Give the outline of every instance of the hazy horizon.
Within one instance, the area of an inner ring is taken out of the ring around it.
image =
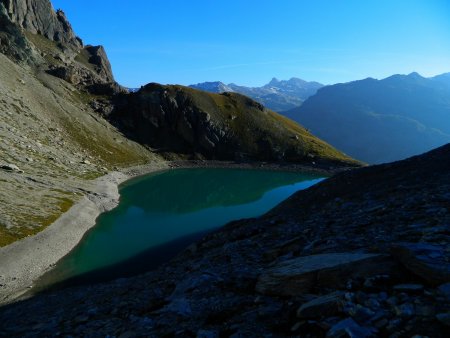
[[[211,1],[199,0],[192,3],[183,1],[155,2],[136,0],[124,10],[123,1],[86,1],[52,0],[53,6],[65,11],[75,31],[83,40],[85,44],[104,45],[112,64],[116,80],[127,87],[138,87],[149,82],[169,83],[187,85],[204,82],[219,81],[254,87],[266,84],[274,77],[284,80],[296,77],[325,84],[341,83],[370,77],[380,79],[396,74],[420,73],[425,78],[450,71],[450,4],[444,0],[425,1],[421,0],[379,1],[371,0],[363,2],[355,0],[336,1],[322,0],[311,2],[295,0],[279,2],[271,0],[241,2],[234,0],[219,4]]]

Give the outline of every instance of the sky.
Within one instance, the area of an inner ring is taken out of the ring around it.
[[[77,35],[81,37],[85,44],[102,45],[106,48],[117,82],[128,87],[138,87],[150,82],[187,85],[207,81],[219,81],[249,86],[261,86],[273,78],[286,79],[293,77],[329,84],[351,81],[368,77],[382,78],[395,74],[406,74],[416,71],[425,76],[431,76],[450,71],[450,1],[446,0],[204,0],[76,0],[52,0],[53,6],[64,10]]]

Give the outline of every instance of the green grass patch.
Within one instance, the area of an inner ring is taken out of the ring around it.
[[[24,216],[22,224],[31,224],[27,226],[13,227],[8,229],[4,226],[0,224],[0,247],[8,245],[16,241],[36,234],[43,230],[50,225],[56,221],[61,215],[69,210],[74,204],[73,200],[65,197],[60,197],[62,198],[57,198],[58,202],[57,207],[58,211],[45,216],[38,216],[34,215]]]

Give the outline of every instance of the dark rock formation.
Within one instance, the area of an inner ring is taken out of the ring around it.
[[[308,133],[304,128],[265,108],[259,103],[242,95],[233,93],[214,94],[180,86],[165,86],[153,83],[145,86],[137,92],[122,96],[117,100],[116,109],[110,117],[114,122],[132,138],[162,152],[180,153],[201,158],[225,160],[251,160],[297,162],[320,164],[338,164],[359,165]]]
[[[88,53],[89,57],[88,62],[94,66],[97,74],[106,82],[114,82],[114,77],[112,71],[111,65],[108,58],[105,50],[103,46],[91,46],[89,45],[84,48],[87,53]]]
[[[42,69],[55,76],[61,78],[82,90],[97,95],[112,95],[125,91],[115,82],[110,63],[103,46],[89,46],[83,47],[82,41],[75,35],[70,24],[62,11],[54,11],[49,0],[0,0],[0,51],[15,61],[27,62],[32,66]],[[108,108],[102,111],[109,111],[112,109]]]
[[[30,33],[42,35],[53,41],[60,42],[76,48],[82,48],[82,41],[75,34],[64,13],[60,9],[55,13],[49,0],[1,0],[1,2],[4,6],[11,21]]]
[[[332,253],[302,257],[284,261],[263,273],[259,278],[256,287],[256,291],[266,294],[285,296],[296,296],[308,293],[314,288],[319,286],[324,287],[337,287],[346,288],[345,282],[348,278],[365,278],[376,275],[388,274],[391,275],[395,272],[395,265],[386,257],[382,255],[350,253]]]
[[[450,263],[448,260],[448,255],[446,255],[442,246],[438,246],[422,243],[399,243],[394,245],[391,251],[394,256],[409,270],[430,283],[430,284],[437,285],[450,282]]]
[[[4,4],[0,2],[0,52],[17,61],[26,62],[32,58],[32,51],[31,47],[26,39],[24,35],[18,26],[11,22]]]

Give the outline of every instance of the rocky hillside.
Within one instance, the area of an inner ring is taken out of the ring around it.
[[[261,218],[234,222],[191,246],[168,265],[142,276],[89,287],[80,287],[43,295],[0,309],[0,335],[28,337],[61,335],[88,336],[106,336],[265,337],[299,336],[304,337],[447,337],[450,329],[450,164],[450,144],[424,155],[395,163],[359,169],[337,175],[309,189],[298,193]]]
[[[85,46],[75,33],[62,11],[54,11],[49,0],[0,0],[0,246],[4,246],[18,239],[35,234],[53,222],[83,196],[90,196],[91,179],[113,170],[153,161],[164,161],[160,154],[172,158],[238,159],[295,161],[316,165],[357,165],[356,163],[307,132],[295,123],[264,109],[261,105],[239,95],[211,95],[184,88],[149,85],[132,95],[115,82],[111,66],[103,46]]]
[[[160,152],[191,155],[198,158],[228,160],[286,161],[291,162],[342,164],[347,163],[351,165],[356,163],[309,133],[301,126],[265,108],[260,104],[244,96],[234,93],[213,94],[181,86],[165,86],[157,84],[149,84],[136,92],[117,97],[115,110],[109,118],[132,139],[156,149]]]
[[[432,78],[425,78],[416,73],[406,75],[395,75],[382,80],[368,79],[325,87],[319,90],[317,94],[311,97],[299,108],[294,109],[282,114],[303,125],[316,135],[353,157],[368,163],[377,163],[388,162],[401,159],[428,151],[434,148],[450,142],[450,77],[446,74]]]
[[[76,38],[62,12],[53,12],[49,1],[11,1],[1,0],[0,6],[0,107],[0,246],[6,245],[18,239],[32,235],[50,224],[84,195],[89,195],[90,185],[89,180],[115,168],[143,163],[159,158],[140,145],[126,138],[106,120],[98,115],[94,109],[103,97],[89,93],[103,88],[111,93],[120,88],[115,83],[103,47],[83,47],[80,39]]]
[[[239,93],[247,96],[262,104],[268,108],[278,112],[287,110],[299,107],[307,98],[315,94],[323,85],[317,82],[310,82],[297,78],[292,78],[288,80],[279,80],[274,78],[267,84],[260,87],[249,87],[237,85],[233,83],[227,85],[221,82],[208,82],[192,85],[189,87],[214,93],[233,92]]]

